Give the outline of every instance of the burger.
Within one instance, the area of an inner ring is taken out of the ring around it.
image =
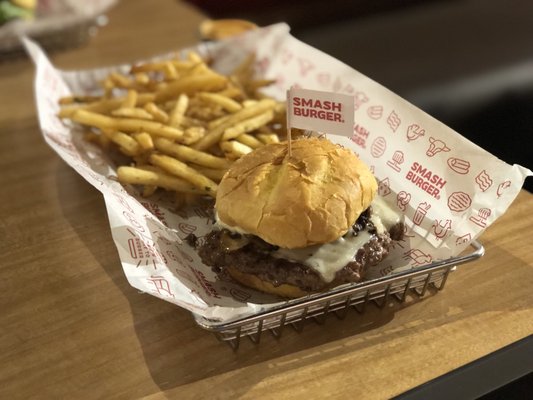
[[[220,274],[227,275],[243,285],[268,293],[289,298],[296,298],[344,284],[362,281],[368,268],[379,263],[388,255],[392,242],[402,238],[403,226],[400,217],[377,196],[377,182],[368,167],[351,151],[334,144],[327,139],[303,138],[292,142],[290,155],[286,142],[270,144],[259,148],[237,160],[226,173],[220,183],[216,197],[214,230],[200,240],[193,241],[203,262]]]

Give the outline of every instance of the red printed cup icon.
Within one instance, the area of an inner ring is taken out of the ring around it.
[[[421,225],[426,215],[428,210],[431,208],[431,204],[430,204],[426,202],[421,202],[418,206],[413,217],[413,223],[417,225]]]
[[[469,195],[463,192],[453,192],[448,198],[448,206],[451,211],[462,212],[466,210],[471,204],[471,199]]]

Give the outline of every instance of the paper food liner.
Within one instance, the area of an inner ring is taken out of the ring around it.
[[[371,268],[369,278],[378,277],[456,256],[506,211],[519,192],[526,176],[533,173],[518,165],[508,165],[385,88],[343,63],[299,41],[290,35],[288,25],[278,24],[224,41],[197,45],[196,51],[214,59],[214,69],[227,74],[251,52],[256,52],[256,76],[275,79],[276,83],[265,92],[281,100],[290,86],[349,94],[355,97],[355,123],[353,136],[349,138],[328,135],[329,139],[352,149],[370,166],[379,182],[379,194],[393,207],[404,215],[407,228],[405,239],[395,244],[389,257],[376,267]],[[128,281],[135,288],[175,304],[205,318],[218,321],[227,321],[259,312],[280,304],[282,300],[221,279],[201,262],[195,251],[181,240],[191,233],[201,238],[212,229],[212,210],[209,202],[175,213],[165,205],[164,199],[142,198],[130,187],[126,188],[109,177],[115,176],[114,165],[100,149],[82,140],[80,131],[74,125],[57,118],[58,98],[76,93],[94,93],[99,89],[97,83],[111,71],[127,72],[129,65],[86,71],[63,72],[54,68],[40,48],[33,42],[25,39],[25,45],[37,67],[35,86],[39,120],[45,140],[63,159],[104,195],[112,234]]]

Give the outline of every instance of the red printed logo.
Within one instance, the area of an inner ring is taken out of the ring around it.
[[[471,204],[471,197],[467,194],[463,192],[453,192],[448,198],[447,204],[451,211],[462,212],[466,210]]]
[[[372,119],[377,120],[381,118],[383,114],[383,106],[379,105],[374,105],[376,106],[372,106],[368,107],[367,111],[367,115]]]
[[[363,92],[356,92],[354,95],[354,111],[358,110],[361,105],[369,101],[369,99],[365,93]]]
[[[330,85],[331,77],[329,73],[321,73],[317,74],[317,82],[323,87],[327,87]]]
[[[456,246],[459,246],[467,243],[470,242],[471,238],[471,234],[469,233],[456,238]]]
[[[146,280],[150,283],[154,285],[154,292],[161,296],[166,297],[170,297],[175,298],[175,296],[171,291],[171,289],[169,283],[164,277],[160,276],[152,276]]]
[[[430,263],[431,263],[432,259],[431,255],[425,253],[419,249],[412,249],[404,253],[404,259],[407,260],[411,260],[414,266],[426,265]]]
[[[478,215],[470,217],[469,220],[475,224],[483,228],[487,227],[487,220],[490,216],[491,214],[491,210],[487,208],[482,208],[478,211]]]
[[[184,224],[183,222],[178,224],[178,229],[183,233],[189,235],[187,234],[192,234],[195,230],[196,232],[197,227],[193,225],[185,223]]]
[[[404,153],[398,150],[394,152],[394,153],[391,160],[387,161],[387,165],[397,172],[401,171],[400,165],[403,164],[404,160]]]
[[[432,226],[436,238],[441,239],[445,237],[448,233],[451,228],[451,222],[453,222],[449,219],[445,219],[447,220],[435,220],[434,224]]]
[[[385,196],[391,193],[390,184],[389,178],[386,178],[378,182],[378,192],[381,196]]]
[[[401,120],[398,114],[394,111],[392,111],[387,118],[387,123],[393,132],[396,132],[401,123]]]
[[[501,197],[505,190],[511,187],[511,182],[510,180],[506,180],[500,184],[499,185],[497,189],[497,196],[498,198]]]
[[[426,202],[420,202],[418,206],[413,217],[413,223],[416,225],[421,225],[426,215],[428,210],[431,208],[431,204],[430,204]]]
[[[452,157],[447,160],[447,162],[448,166],[455,172],[459,174],[465,175],[469,172],[470,164],[468,161],[453,157]]]
[[[397,203],[398,207],[400,210],[405,212],[408,205],[411,199],[411,194],[404,191],[400,191],[397,196]]]
[[[430,137],[429,139],[430,145],[426,153],[427,157],[432,157],[441,152],[445,152],[450,151],[450,150],[443,141]]]
[[[493,184],[493,180],[491,178],[485,170],[483,170],[476,176],[475,181],[481,190],[484,192],[489,189],[492,185]]]
[[[303,78],[304,77],[308,74],[308,72],[314,68],[314,64],[310,61],[307,59],[302,58],[298,58],[298,62],[300,67],[300,72]]]
[[[230,291],[230,295],[236,300],[242,302],[246,302],[251,296],[251,294],[239,288],[231,288]]]
[[[286,63],[287,65],[292,58],[293,58],[293,54],[287,49],[283,49],[282,51],[281,58],[282,64],[286,65]]]
[[[371,147],[371,155],[376,158],[377,158],[381,157],[384,153],[386,149],[387,145],[385,138],[380,136],[381,137],[378,137],[372,142]]]
[[[362,148],[366,148],[366,140],[368,137],[370,132],[365,128],[362,126],[358,124],[357,123],[354,127],[354,133],[351,138],[352,141],[357,144]]]
[[[408,142],[413,141],[419,138],[420,137],[425,135],[425,130],[422,128],[417,124],[412,124],[408,126],[406,135],[408,140]]]

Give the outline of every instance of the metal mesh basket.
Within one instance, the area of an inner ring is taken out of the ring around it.
[[[350,309],[363,313],[368,303],[372,302],[379,307],[384,307],[391,298],[403,303],[410,292],[420,297],[425,296],[431,286],[436,290],[442,290],[449,274],[457,265],[466,263],[480,258],[484,253],[484,248],[479,242],[475,241],[471,245],[473,251],[467,254],[436,262],[407,271],[376,279],[336,289],[323,293],[289,301],[276,308],[226,323],[217,323],[195,315],[196,323],[202,328],[215,334],[218,339],[230,345],[234,350],[238,349],[242,337],[247,336],[254,344],[259,344],[262,333],[268,330],[275,338],[280,338],[283,330],[286,326],[291,326],[300,333],[308,319],[320,324],[324,323],[328,315],[332,314],[342,320]]]

